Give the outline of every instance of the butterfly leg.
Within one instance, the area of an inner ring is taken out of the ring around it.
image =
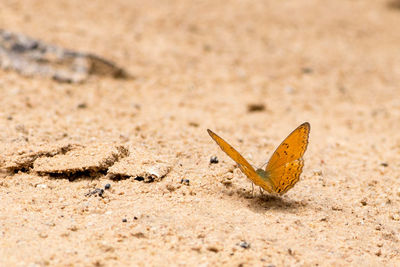
[[[259,187],[261,196],[265,195],[264,194],[264,192],[263,188]]]

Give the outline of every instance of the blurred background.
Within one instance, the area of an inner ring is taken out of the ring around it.
[[[32,146],[62,142],[85,144],[104,142],[146,147],[152,153],[172,157],[173,173],[151,189],[152,194],[142,196],[145,203],[156,203],[153,198],[166,195],[164,182],[173,183],[187,177],[199,201],[209,200],[202,215],[208,218],[202,225],[221,240],[223,246],[232,239],[229,233],[238,231],[253,240],[255,249],[247,255],[257,262],[268,251],[267,260],[288,265],[297,263],[314,264],[312,251],[317,247],[320,259],[344,259],[340,264],[362,263],[364,257],[379,264],[395,261],[398,254],[398,241],[400,150],[400,1],[378,0],[374,1],[352,0],[328,1],[307,0],[295,1],[248,1],[244,0],[214,1],[139,1],[125,0],[69,1],[1,0],[0,5],[0,29],[24,34],[47,43],[78,51],[92,53],[112,61],[132,75],[133,79],[121,80],[105,77],[92,77],[85,82],[76,84],[60,83],[44,77],[27,77],[9,70],[0,70],[0,149],[9,153],[21,148],[29,150]],[[295,212],[275,210],[273,204],[256,199],[248,201],[240,193],[234,201],[229,198],[241,189],[248,193],[250,184],[207,135],[206,128],[211,129],[228,141],[256,166],[262,165],[286,135],[306,120],[311,124],[310,144],[305,156],[305,166],[302,179],[288,195],[291,200],[308,202],[295,207]],[[146,245],[164,255],[170,253],[185,262],[185,254],[200,258],[205,255],[192,250],[181,254],[173,249],[160,248],[164,235],[155,233]],[[155,223],[166,223],[160,218],[178,221],[182,219],[181,212],[194,215],[202,209],[194,205],[153,214]],[[230,203],[240,205],[242,213],[232,219],[226,203],[219,203],[228,199]],[[267,239],[271,246],[265,248],[257,237],[267,233],[272,225],[276,228]],[[205,249],[214,264],[222,264],[230,261],[220,259],[218,254]],[[233,189],[219,182],[225,176],[234,177]],[[209,157],[218,155],[221,164],[210,167]],[[286,262],[289,245],[298,252]],[[163,205],[177,207],[174,198],[166,200]],[[182,202],[189,201],[193,195],[185,191]],[[187,228],[201,237],[200,231],[193,225]],[[183,235],[181,241],[188,246],[191,237]],[[151,213],[153,208],[144,203],[141,209]],[[233,219],[231,227],[223,220]],[[241,257],[239,253],[235,261],[239,265]],[[128,253],[121,257],[129,262]],[[249,218],[246,222],[234,218]],[[273,210],[268,216],[262,212]],[[346,227],[340,223],[348,219]],[[184,231],[176,225],[175,231]]]

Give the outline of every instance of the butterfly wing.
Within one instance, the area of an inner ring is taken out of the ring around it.
[[[302,124],[298,127],[280,144],[271,157],[267,165],[266,169],[269,170],[275,169],[287,163],[298,159],[302,157],[307,147],[310,128],[310,124],[307,122]]]
[[[302,169],[304,165],[304,159],[298,159],[287,163],[275,169],[269,171],[269,180],[272,185],[273,191],[279,194],[284,194],[296,184],[299,180]]]
[[[260,186],[269,192],[273,192],[270,190],[272,190],[269,184],[258,175],[254,169],[248,162],[245,158],[223,139],[213,132],[211,130],[207,129],[207,130],[209,134],[212,138],[220,147],[226,154],[236,162],[243,173],[253,182],[257,185]]]
[[[269,180],[272,184],[274,191],[280,194],[287,192],[299,179],[304,163],[302,158],[307,148],[310,129],[310,124],[307,122],[302,124],[298,127],[280,144],[271,157],[268,163],[265,171],[268,174]]]

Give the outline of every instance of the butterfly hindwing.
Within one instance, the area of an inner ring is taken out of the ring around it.
[[[279,194],[284,194],[296,184],[299,180],[302,169],[304,165],[304,159],[298,159],[291,162],[289,162],[279,167],[269,171],[269,175],[271,183],[272,183],[273,191]]]

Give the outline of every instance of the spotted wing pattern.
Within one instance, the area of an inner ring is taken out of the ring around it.
[[[302,169],[304,165],[304,159],[298,159],[291,162],[289,162],[277,168],[270,171],[269,174],[269,179],[272,185],[273,191],[279,194],[284,194],[296,184],[299,180]]]
[[[274,191],[279,194],[284,194],[295,185],[298,181],[304,165],[304,162],[302,158],[307,148],[310,128],[310,124],[307,122],[301,125],[297,128],[280,144],[271,157],[268,163],[265,171],[273,188]]]

